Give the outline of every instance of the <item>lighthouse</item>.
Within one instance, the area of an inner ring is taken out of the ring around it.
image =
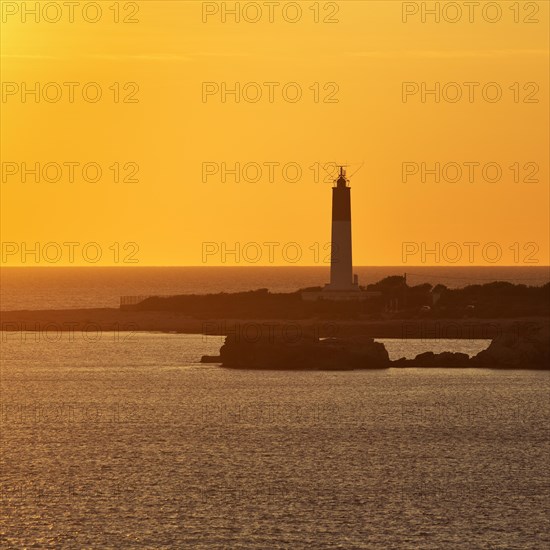
[[[332,218],[331,251],[330,283],[324,287],[328,291],[359,291],[357,279],[353,274],[352,251],[351,208],[351,191],[344,166],[340,166],[338,177],[332,190]]]
[[[304,290],[301,294],[303,300],[311,301],[324,300],[340,301],[344,300],[357,301],[380,297],[381,293],[377,291],[368,291],[359,287],[357,275],[353,275],[352,252],[351,207],[351,190],[344,166],[339,166],[339,173],[332,190],[332,215],[331,250],[330,283],[319,289]]]

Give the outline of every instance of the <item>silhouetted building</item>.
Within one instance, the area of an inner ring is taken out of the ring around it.
[[[352,250],[351,209],[351,189],[348,184],[344,167],[340,167],[340,172],[332,191],[332,225],[330,282],[325,288],[326,290],[343,291],[359,291],[357,277],[353,277]]]
[[[366,292],[359,287],[357,275],[353,275],[352,250],[351,205],[351,189],[348,185],[349,181],[346,177],[345,167],[341,166],[338,177],[332,190],[332,219],[330,283],[325,286],[322,291],[303,292],[301,297],[305,300],[327,299],[332,300],[362,300],[380,296],[381,292]]]

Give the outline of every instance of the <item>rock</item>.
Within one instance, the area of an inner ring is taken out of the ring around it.
[[[550,327],[546,324],[532,327],[528,334],[522,333],[506,333],[494,339],[486,350],[481,351],[471,360],[476,367],[489,368],[532,369],[550,369]]]
[[[280,370],[343,370],[388,368],[390,363],[388,354],[383,344],[374,342],[373,338],[344,338],[320,340],[312,334],[303,334],[298,337],[291,338],[287,336],[277,335],[262,337],[252,342],[228,336],[220,351],[223,367]]]
[[[391,363],[391,367],[404,368],[467,368],[473,366],[468,355],[463,353],[443,352],[439,354],[435,354],[432,352],[425,352],[418,355],[413,359],[400,359]]]
[[[332,338],[321,340],[312,332],[290,332],[279,326],[252,337],[246,338],[240,333],[227,336],[219,357],[204,356],[202,362],[216,362],[230,368],[286,370],[339,370],[395,368],[480,368],[550,369],[550,327],[548,323],[537,322],[532,324],[529,332],[506,333],[494,339],[488,348],[472,358],[463,353],[444,352],[437,354],[430,352],[421,353],[413,359],[401,359],[391,362],[383,344],[375,342],[372,338],[358,337]]]
[[[218,354],[218,356],[211,356],[205,355],[201,357],[201,363],[221,363],[221,358]]]

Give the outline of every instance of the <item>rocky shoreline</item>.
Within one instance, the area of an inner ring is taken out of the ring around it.
[[[203,356],[202,363],[219,363],[226,368],[272,370],[345,370],[403,368],[481,368],[550,370],[550,326],[541,324],[528,335],[519,335],[504,334],[493,339],[489,347],[472,357],[462,353],[445,352],[437,354],[430,352],[419,354],[413,359],[399,359],[392,362],[384,345],[369,337],[355,337],[319,339],[312,333],[292,338],[277,332],[260,335],[255,339],[244,339],[234,335],[228,336],[218,356]]]

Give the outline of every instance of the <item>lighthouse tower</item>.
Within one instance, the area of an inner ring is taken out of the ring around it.
[[[335,180],[332,195],[332,223],[330,283],[319,290],[306,290],[301,293],[302,299],[307,301],[328,300],[340,301],[345,300],[367,300],[380,297],[381,293],[377,291],[367,291],[359,287],[357,275],[353,275],[351,227],[351,191],[344,166],[339,166],[339,177]]]
[[[351,191],[346,176],[345,167],[341,166],[339,170],[339,174],[332,191],[332,226],[330,283],[324,287],[329,291],[359,291],[357,280],[353,274],[351,224]]]

